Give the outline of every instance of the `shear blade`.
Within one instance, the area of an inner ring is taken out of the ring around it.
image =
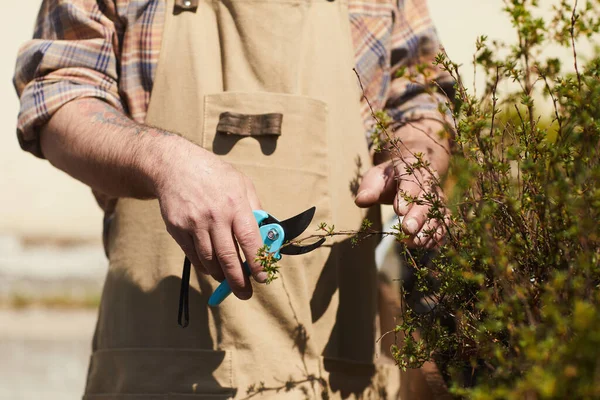
[[[314,250],[319,247],[325,242],[325,238],[321,238],[320,240],[310,245],[305,246],[301,246],[290,244],[286,245],[280,249],[280,253],[286,255],[300,255],[308,253]]]
[[[311,222],[314,216],[317,207],[313,207],[297,215],[286,220],[277,222],[283,229],[285,233],[285,240],[288,241],[292,240],[296,238],[300,235],[307,229]],[[288,252],[283,254],[289,254]]]

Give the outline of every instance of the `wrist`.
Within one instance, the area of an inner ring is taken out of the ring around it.
[[[136,172],[141,178],[143,185],[150,198],[159,198],[161,192],[164,187],[173,176],[176,165],[189,158],[193,144],[182,137],[165,131],[160,131],[152,128],[153,132],[148,132],[153,137],[141,141],[139,148],[135,153],[134,162],[134,168]]]

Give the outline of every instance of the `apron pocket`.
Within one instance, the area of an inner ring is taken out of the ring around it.
[[[99,398],[104,399],[113,398],[117,399],[143,397],[151,399],[163,398],[174,393],[199,396],[206,395],[219,399],[232,397],[235,393],[234,376],[232,366],[232,351],[221,351],[190,349],[173,349],[137,348],[135,349],[100,350],[92,354],[88,377],[85,399]]]
[[[318,209],[313,221],[331,221],[330,190],[329,186],[328,111],[326,103],[313,98],[280,93],[258,92],[224,92],[204,96],[204,123],[202,136],[198,142],[206,149],[220,156],[252,180],[265,210],[278,218],[285,219],[314,205]]]
[[[203,148],[225,157],[232,163],[251,164],[300,170],[321,174],[327,171],[327,119],[328,112],[326,104],[322,101],[309,97],[279,93],[261,92],[223,92],[204,96],[204,124],[201,144]],[[235,126],[231,126],[232,122],[236,122]],[[228,127],[235,129],[222,129]]]

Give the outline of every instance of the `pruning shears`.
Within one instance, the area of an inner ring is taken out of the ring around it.
[[[279,261],[283,255],[299,255],[308,253],[318,248],[325,242],[324,237],[314,243],[304,246],[297,245],[289,242],[302,234],[309,226],[317,209],[313,207],[301,213],[284,221],[280,221],[265,211],[259,210],[252,211],[258,224],[261,237],[267,252],[271,254],[275,260]],[[185,328],[189,323],[189,284],[191,268],[191,261],[186,257],[184,262],[181,285],[178,318],[179,325]],[[208,306],[215,307],[222,303],[232,292],[229,284],[225,279],[212,294],[208,301]],[[250,270],[248,264],[244,261],[243,268],[245,273],[250,277]]]

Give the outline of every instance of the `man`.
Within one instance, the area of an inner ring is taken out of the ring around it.
[[[383,163],[364,171],[371,164],[366,137],[374,123],[353,71],[355,66],[373,108],[384,108],[397,122],[416,115],[418,122],[404,125],[393,133],[402,138],[405,158],[422,152],[438,173],[445,173],[448,160],[448,139],[435,134],[440,130],[436,96],[423,93],[423,88],[394,75],[399,68],[429,61],[439,48],[424,1],[266,0],[118,0],[44,0],[33,37],[20,51],[15,81],[22,105],[17,133],[22,147],[93,188],[107,215],[106,244],[110,265],[103,295],[86,390],[88,398],[120,398],[134,394],[146,399],[250,397],[301,398],[314,396],[380,398],[383,393],[393,394],[393,368],[375,365],[376,274],[373,257],[374,237],[354,248],[343,237],[307,255],[282,259],[281,279],[269,286],[252,284],[241,268],[242,258],[247,259],[255,282],[267,279],[255,257],[262,244],[251,210],[261,208],[282,219],[316,205],[315,222],[334,224],[339,229],[358,229],[366,214],[359,209],[393,201],[396,212],[404,217],[403,227],[415,245],[428,245],[434,239],[423,233],[437,228],[435,221],[427,221],[427,206],[406,204],[399,190],[414,196],[423,195],[415,179],[394,180],[405,171],[401,161]],[[195,267],[190,295],[191,323],[184,331],[175,322],[182,260],[185,253]],[[207,298],[224,278],[241,301],[231,298],[217,308],[208,308]],[[274,133],[251,121],[256,116],[280,115],[281,121]],[[241,122],[234,130],[223,129],[225,116],[235,112]],[[357,192],[350,189],[357,175],[363,178]],[[441,84],[450,82],[441,73],[435,72]]]

